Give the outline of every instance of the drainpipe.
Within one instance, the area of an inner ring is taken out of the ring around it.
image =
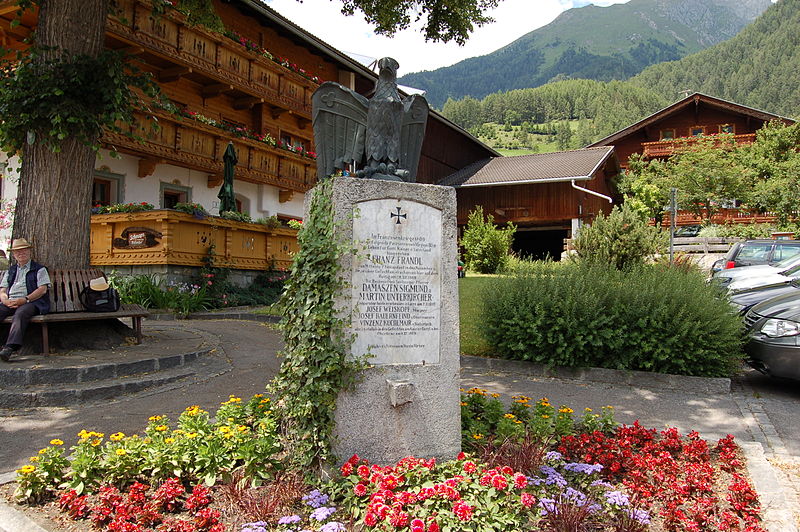
[[[610,203],[614,203],[611,197],[602,194],[576,185],[574,178],[571,182],[572,187],[576,189],[598,197],[605,199]]]

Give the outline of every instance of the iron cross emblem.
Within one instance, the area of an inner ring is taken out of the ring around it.
[[[396,213],[392,212],[390,214],[390,218],[394,218],[396,219],[395,224],[401,224],[401,218],[405,219],[407,218],[407,214],[401,214],[401,207],[397,206],[399,207],[396,207],[397,212]]]

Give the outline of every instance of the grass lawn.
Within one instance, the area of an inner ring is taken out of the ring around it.
[[[486,355],[490,353],[490,347],[480,333],[478,325],[480,312],[480,306],[482,302],[482,293],[485,286],[494,276],[469,273],[467,277],[459,279],[460,315],[460,350],[463,355]]]

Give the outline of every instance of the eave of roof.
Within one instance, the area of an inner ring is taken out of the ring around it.
[[[354,59],[325,42],[285,17],[259,0],[231,0],[248,6],[252,9],[260,13],[300,39],[304,41],[310,46],[323,52],[332,60],[357,73],[370,79],[377,80],[378,75],[373,71]],[[465,130],[448,119],[435,110],[431,108],[430,115],[448,127],[472,139],[476,143],[492,155],[499,157],[501,154],[478,139]]]
[[[575,150],[513,157],[487,158],[474,163],[440,181],[440,185],[452,186],[456,188],[482,187],[517,185],[555,182],[586,181],[593,179],[595,173],[605,165],[615,155],[614,146],[577,149]],[[565,172],[561,175],[553,175],[537,178],[531,176],[532,171],[525,168],[525,162],[535,162],[540,164],[552,164],[547,173],[557,174],[560,167],[568,168],[572,166],[561,161],[581,155],[585,159],[579,162],[592,164],[591,168],[583,175],[573,175],[569,172]],[[499,173],[507,175],[508,179],[497,179],[491,175]],[[586,160],[587,156],[596,155],[595,159]]]
[[[605,146],[613,143],[622,138],[648,126],[685,107],[695,102],[701,102],[766,121],[777,119],[793,124],[795,120],[785,117],[732,102],[719,98],[696,92],[654,113],[649,116],[598,141],[586,146],[587,148]]]

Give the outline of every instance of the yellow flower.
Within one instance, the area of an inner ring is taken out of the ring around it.
[[[155,427],[155,430],[159,432],[163,432],[168,430],[168,427],[165,425],[159,425]]]
[[[160,421],[164,417],[160,415],[154,415],[149,418],[149,421],[153,422]]]
[[[252,397],[256,398],[260,398],[263,397],[263,394],[259,393],[260,394],[256,394]]]
[[[189,432],[191,433],[187,433],[186,436],[189,439],[193,439],[197,437],[198,435],[198,434],[194,432]]]
[[[570,414],[574,412],[573,409],[570,408],[565,406],[563,406],[559,409],[559,413],[568,414]]]
[[[91,442],[91,446],[96,447],[98,446],[102,443],[101,439],[96,439]]]
[[[83,429],[78,433],[78,437],[82,440],[88,439],[89,435],[89,433],[84,429]]]
[[[50,441],[50,444],[56,446],[60,446],[64,444],[64,443],[62,440],[58,439],[54,439]]]
[[[175,439],[171,437],[169,437],[164,440],[166,442],[164,443],[170,444],[175,442]]]
[[[481,434],[473,434],[473,438],[476,440],[479,440],[483,438],[483,435]]]
[[[26,466],[22,466],[18,471],[17,469],[17,473],[22,474],[29,474],[35,471],[35,466],[31,465],[24,465]]]
[[[265,398],[261,400],[260,403],[264,404],[267,403],[268,403],[272,400],[269,398]]]
[[[200,405],[192,405],[192,406],[186,408],[186,414],[189,416],[194,416],[199,415],[202,411],[199,406]]]
[[[229,432],[223,434],[223,438],[228,439],[233,437],[233,434]]]
[[[517,424],[522,424],[522,421],[516,420],[514,420],[514,423]]]
[[[498,393],[492,393],[491,396],[493,398],[499,398],[500,396],[500,394]]]
[[[38,462],[40,458],[39,456],[31,456],[29,459],[30,462]]]
[[[231,428],[227,426],[223,426],[219,428],[219,432],[223,434],[226,434],[230,432]]]
[[[245,432],[249,430],[249,427],[248,427],[244,425],[240,425],[236,428],[241,432]]]
[[[467,406],[467,403],[462,401],[461,403],[460,401],[460,406]]]
[[[512,420],[516,418],[515,415],[511,414],[512,413],[508,413],[503,416],[507,419],[512,419]]]
[[[47,452],[47,448],[43,448],[38,451],[38,454],[45,454]]]
[[[590,412],[594,411],[592,409],[587,407],[588,408],[583,409],[586,411],[584,412]]]
[[[546,414],[544,414],[540,416],[544,419],[549,419],[550,416]]]
[[[116,449],[116,451],[115,451],[118,456],[123,456],[127,454],[127,451],[124,449]]]
[[[109,438],[112,441],[118,441],[122,440],[125,436],[125,434],[121,432],[117,432],[110,435]]]

